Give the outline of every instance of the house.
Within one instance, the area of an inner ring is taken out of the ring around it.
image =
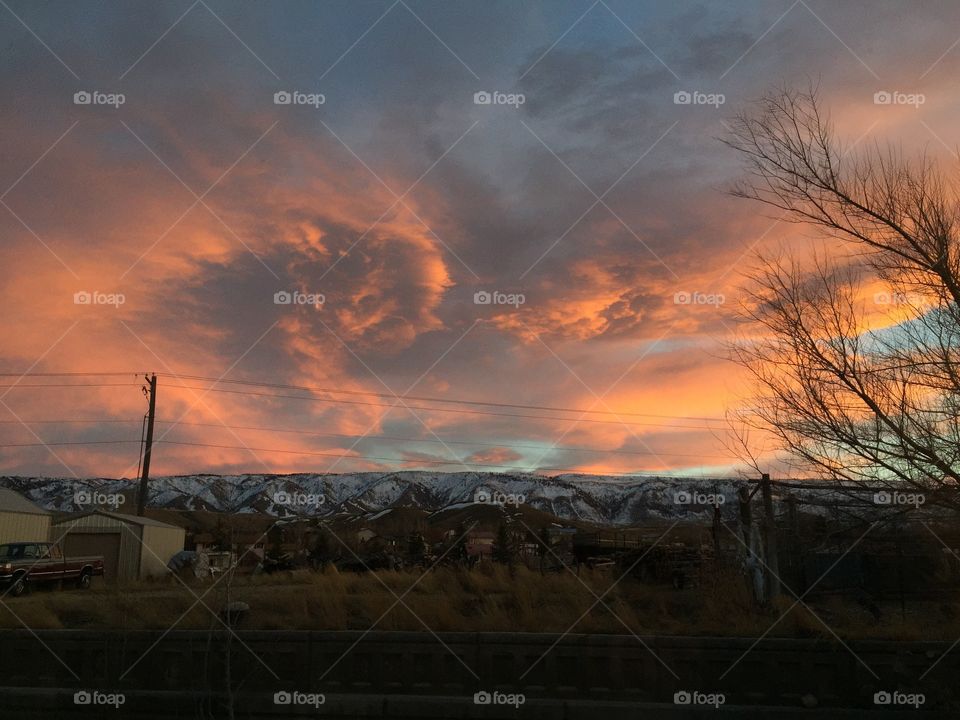
[[[579,532],[577,528],[573,527],[563,527],[554,525],[546,529],[548,540],[552,543],[569,542],[571,538]]]
[[[492,554],[496,537],[495,533],[487,531],[479,531],[475,530],[468,533],[466,540],[465,547],[468,557],[475,557],[481,559],[489,559]]]
[[[205,553],[211,551],[217,551],[219,547],[215,537],[212,533],[206,532],[198,532],[187,535],[187,545],[192,546],[191,549],[197,552]]]
[[[185,539],[184,528],[143,517],[98,510],[91,512],[67,517],[52,525],[51,532],[56,537],[62,536],[61,544],[66,555],[104,555],[104,576],[107,582],[123,582],[165,575],[169,572],[167,564],[174,555],[184,549]]]
[[[542,547],[540,543],[524,540],[518,544],[517,548],[520,556],[526,558],[535,558],[540,555]]]
[[[369,542],[377,537],[377,533],[369,528],[363,528],[356,533],[356,538],[358,543],[363,544]]]
[[[238,530],[228,534],[233,544],[223,539],[224,533],[216,534],[209,532],[198,532],[189,537],[187,543],[193,550],[206,556],[210,568],[213,573],[224,572],[235,567],[243,568],[249,570],[261,564],[265,556],[265,534],[254,530]]]
[[[36,541],[45,542],[49,540],[52,513],[39,507],[29,500],[15,491],[5,488],[0,488],[0,543],[19,541]]]

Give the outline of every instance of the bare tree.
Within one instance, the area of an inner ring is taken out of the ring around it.
[[[924,155],[908,160],[898,148],[876,146],[858,154],[842,148],[813,88],[804,92],[785,90],[765,97],[753,111],[739,115],[726,142],[747,160],[748,174],[733,193],[780,210],[783,220],[815,227],[840,245],[803,260],[793,255],[760,258],[750,277],[745,313],[755,335],[733,345],[734,358],[750,370],[759,390],[745,417],[747,423],[774,435],[779,445],[809,470],[857,484],[923,492],[928,503],[960,508],[956,491],[960,461],[960,251],[957,240],[958,202],[955,185],[947,180],[936,163]],[[866,288],[879,282],[887,289],[872,302]]]

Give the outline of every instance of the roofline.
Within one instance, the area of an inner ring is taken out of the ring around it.
[[[55,513],[52,511],[48,511],[38,507],[35,509],[27,510],[5,509],[0,509],[0,514],[12,514],[21,515],[25,514],[52,517]]]
[[[52,524],[60,525],[94,515],[99,515],[111,518],[120,522],[137,525],[141,527],[157,527],[182,530],[186,532],[186,529],[180,526],[149,519],[144,517],[142,522],[138,521],[139,516],[135,516],[111,512],[100,509],[97,509],[77,515],[65,517],[59,521]]]
[[[4,486],[0,486],[0,492],[6,492],[16,497],[21,503],[26,505],[28,509],[22,509],[10,508],[8,509],[0,508],[0,513],[40,515],[52,517],[54,512],[41,507],[25,494],[13,488]]]

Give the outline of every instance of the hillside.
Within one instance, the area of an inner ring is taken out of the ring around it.
[[[519,502],[522,507],[569,521],[620,526],[665,519],[697,520],[709,517],[711,507],[676,502],[677,492],[722,494],[727,502],[720,508],[726,517],[733,514],[738,481],[732,479],[704,480],[664,478],[625,478],[613,476],[509,474],[465,472],[447,473],[414,471],[382,473],[264,475],[187,475],[152,478],[148,506],[170,510],[266,514],[271,516],[308,515],[328,517],[342,514],[374,516],[389,509],[410,508],[430,513],[452,513],[487,497]],[[91,507],[77,500],[92,492],[123,495],[124,501],[118,511],[130,513],[135,506],[136,481],[128,479],[83,479],[28,477],[0,477],[0,485],[17,490],[44,508],[65,513]]]

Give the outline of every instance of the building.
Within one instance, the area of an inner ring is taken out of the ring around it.
[[[363,528],[356,533],[356,538],[358,543],[363,544],[371,541],[377,538],[377,533],[373,530],[369,528]]]
[[[168,574],[167,564],[176,553],[184,549],[186,531],[180,527],[143,517],[99,510],[66,518],[54,524],[51,531],[54,536],[63,536],[61,544],[66,555],[104,555],[104,576],[107,582],[122,582],[159,576]]]
[[[546,528],[547,538],[553,545],[564,541],[571,542],[569,539],[575,536],[580,531],[574,527],[565,527],[554,525]]]
[[[230,531],[231,542],[220,541],[214,533],[206,532],[196,533],[189,538],[187,543],[193,550],[206,556],[209,566],[214,573],[226,571],[236,566],[243,567],[249,569],[262,563],[265,555],[264,533],[246,530]]]
[[[6,488],[0,488],[0,543],[20,541],[34,541],[45,542],[49,540],[52,514],[36,505],[25,497],[14,491]]]
[[[494,545],[496,537],[494,532],[474,530],[468,533],[466,540],[465,547],[467,556],[473,558],[479,558],[480,560],[489,559],[492,555]]]

